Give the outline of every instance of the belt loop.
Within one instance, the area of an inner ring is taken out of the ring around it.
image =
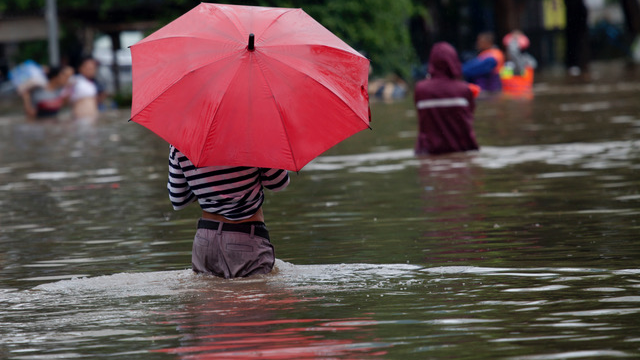
[[[218,222],[219,225],[217,230],[217,234],[220,235],[223,229],[223,222]]]
[[[255,225],[252,224],[251,226],[250,237],[252,240],[254,237],[255,229]]]

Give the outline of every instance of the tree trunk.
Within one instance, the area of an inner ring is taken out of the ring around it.
[[[634,37],[640,34],[640,2],[637,0],[621,0],[621,4],[624,12],[627,30],[633,38]]]
[[[121,90],[120,77],[120,70],[117,55],[117,53],[121,46],[120,37],[120,32],[115,31],[108,34],[111,39],[112,45],[112,71],[114,83],[114,94],[120,94]]]
[[[588,10],[582,0],[565,0],[566,14],[566,27],[565,31],[566,41],[566,65],[572,74],[583,74],[588,72],[589,54],[588,48],[589,44],[588,26],[587,22],[588,18]]]
[[[498,0],[494,2],[495,22],[496,23],[495,34],[496,43],[500,44],[500,39],[509,32],[513,30],[518,28],[518,21],[513,0]]]

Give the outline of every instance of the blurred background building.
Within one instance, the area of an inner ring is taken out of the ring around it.
[[[230,3],[252,5],[300,7],[352,46],[362,51],[372,62],[373,76],[382,77],[392,74],[410,82],[421,75],[432,45],[438,41],[447,41],[454,45],[463,58],[473,56],[476,35],[483,31],[494,31],[497,40],[515,28],[522,30],[531,40],[529,51],[538,61],[540,67],[575,67],[588,72],[588,62],[625,57],[630,65],[640,61],[640,0],[399,0],[391,2],[384,0],[256,0],[251,1],[224,1]],[[8,71],[23,61],[30,59],[43,64],[51,63],[50,44],[46,43],[51,33],[51,19],[47,22],[47,5],[55,2],[59,45],[59,63],[75,66],[83,56],[92,55],[100,61],[99,77],[112,94],[130,92],[130,56],[128,46],[197,5],[200,1],[178,0],[115,0],[107,2],[87,1],[3,0],[0,4],[0,82],[6,83]]]

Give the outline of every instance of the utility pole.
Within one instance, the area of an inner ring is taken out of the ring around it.
[[[58,33],[58,20],[57,13],[56,0],[47,0],[46,3],[45,17],[47,24],[49,59],[49,66],[60,66],[60,55]]]

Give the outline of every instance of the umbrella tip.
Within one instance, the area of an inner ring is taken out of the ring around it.
[[[253,51],[255,49],[254,44],[254,37],[255,37],[253,33],[251,33],[249,34],[248,45],[248,49],[249,51]]]

